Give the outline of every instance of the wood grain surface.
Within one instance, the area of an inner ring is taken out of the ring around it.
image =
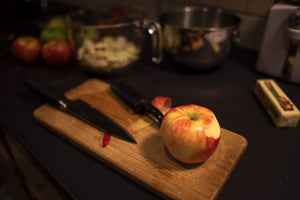
[[[218,147],[215,153],[205,162],[201,164],[191,165],[183,164],[178,162],[172,158],[164,146],[160,137],[158,126],[154,123],[137,131],[132,130],[132,125],[138,120],[144,120],[146,116],[141,116],[136,114],[116,96],[110,89],[110,85],[97,79],[90,79],[65,94],[70,99],[81,99],[92,105],[112,118],[131,133],[136,140],[138,144],[132,144],[122,140],[112,137],[110,142],[104,149],[100,144],[100,139],[103,133],[65,112],[59,110],[47,104],[41,106],[34,111],[34,118],[40,123],[89,154],[113,168],[144,187],[164,198],[179,199],[216,199],[222,190],[224,186],[245,150],[247,146],[247,140],[240,135],[225,129],[221,129],[221,139]]]

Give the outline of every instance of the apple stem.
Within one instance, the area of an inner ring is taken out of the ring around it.
[[[192,115],[190,118],[190,120],[195,121],[199,119],[199,116],[195,115]]]

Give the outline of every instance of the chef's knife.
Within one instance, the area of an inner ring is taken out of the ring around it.
[[[124,140],[133,143],[137,143],[133,137],[123,128],[113,120],[92,106],[85,102],[79,99],[75,100],[70,100],[66,98],[63,94],[59,94],[55,91],[46,86],[34,79],[26,80],[26,84],[41,96],[47,100],[49,104],[56,106],[62,110],[67,112],[93,126],[101,131]]]
[[[151,104],[151,100],[147,99],[145,96],[140,93],[135,89],[125,82],[119,81],[111,84],[111,88],[113,92],[128,105],[137,113],[149,113],[155,117],[160,125],[163,118],[163,115],[160,110]]]

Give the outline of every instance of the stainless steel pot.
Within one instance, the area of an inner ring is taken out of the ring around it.
[[[238,38],[238,30],[241,19],[239,17],[229,12],[217,8],[203,7],[183,7],[173,9],[166,12],[161,15],[159,20],[162,25],[163,29],[164,48],[171,59],[178,65],[198,70],[207,70],[212,69],[219,65],[231,51],[233,39]]]

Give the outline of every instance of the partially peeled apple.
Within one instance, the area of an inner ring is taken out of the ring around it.
[[[208,159],[215,151],[219,143],[220,137],[220,126],[216,117],[213,112],[209,109],[201,106],[190,104],[192,105],[186,105],[173,108],[166,113],[162,121],[160,131],[163,142],[166,147],[172,156],[177,160],[183,163],[190,164],[202,163]]]

